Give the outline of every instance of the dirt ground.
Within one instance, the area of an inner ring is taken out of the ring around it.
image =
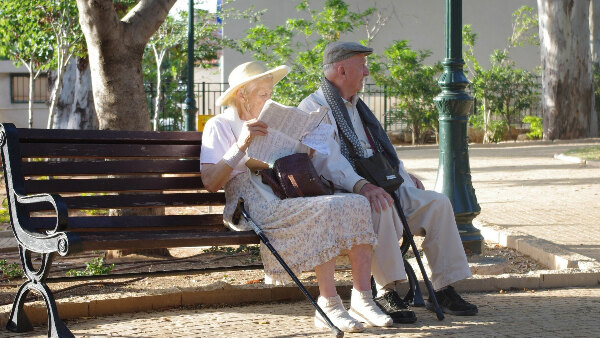
[[[218,283],[236,285],[264,283],[263,269],[235,270],[206,273],[195,272],[158,277],[148,275],[149,272],[166,271],[183,271],[193,269],[221,267],[235,267],[261,264],[258,245],[248,246],[183,248],[169,249],[171,257],[151,257],[132,255],[116,258],[107,258],[104,251],[88,252],[66,257],[57,256],[53,262],[48,283],[57,300],[76,296],[91,295],[102,298],[103,294],[126,293],[141,293],[174,288],[203,287]],[[508,273],[526,274],[532,271],[548,269],[532,259],[516,251],[491,242],[485,242],[484,252],[480,255],[469,255],[469,261],[474,263],[471,268],[474,275],[484,275]],[[20,265],[17,249],[0,253],[0,268],[5,270],[0,273],[0,306],[11,304],[18,288],[26,280],[19,277],[8,277],[7,270],[20,270],[14,264]],[[112,267],[110,274],[116,277],[105,280],[84,280],[80,277],[73,277],[67,281],[63,281],[70,271],[82,271],[95,263],[95,271]],[[339,256],[335,280],[342,281],[351,281],[351,272],[347,257]],[[166,214],[184,214],[208,212],[207,207],[167,208]],[[308,283],[316,282],[314,272],[306,272],[297,277],[302,281]],[[4,179],[0,184],[0,200],[5,198]],[[10,224],[0,224],[0,230],[9,230]],[[35,293],[30,293],[29,299],[34,300],[40,299]],[[137,274],[118,278],[117,274]],[[418,247],[423,239],[415,237]],[[103,259],[102,265],[98,265],[98,257]],[[40,261],[39,257],[34,260],[34,265]],[[51,281],[59,277],[62,281]]]
[[[149,292],[174,288],[205,287],[216,283],[236,285],[264,283],[264,275],[261,269],[199,273],[159,277],[145,275],[146,272],[173,270],[180,270],[215,267],[243,266],[260,264],[260,257],[258,247],[253,245],[239,249],[239,247],[214,247],[170,249],[172,258],[155,258],[134,255],[118,258],[107,259],[104,263],[104,267],[114,264],[111,275],[122,273],[139,273],[139,275],[105,280],[81,280],[70,282],[49,282],[49,286],[57,299],[88,295],[102,298],[102,294]],[[533,271],[547,269],[534,260],[515,251],[487,241],[482,255],[473,255],[468,258],[472,262],[481,262],[472,264],[472,272],[476,275],[485,275],[507,273],[527,274]],[[86,265],[98,257],[103,257],[105,252],[90,252],[66,258],[59,258],[54,261],[49,278],[65,277],[68,270],[84,270]],[[0,278],[0,306],[12,303],[18,287],[24,280],[20,278],[9,279],[4,274]],[[351,281],[351,271],[346,257],[340,256],[335,279],[341,281]],[[316,282],[314,272],[307,272],[300,275],[299,279],[304,282]],[[9,263],[18,262],[17,252],[0,254]],[[39,299],[32,292],[31,299]]]

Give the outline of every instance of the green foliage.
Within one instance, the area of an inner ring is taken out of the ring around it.
[[[0,259],[0,272],[5,276],[10,279],[11,278],[20,278],[24,276],[24,273],[20,266],[16,263],[7,264],[6,260],[2,259],[1,261]]]
[[[298,105],[303,98],[315,91],[319,87],[322,76],[322,56],[323,50],[327,43],[338,40],[341,34],[352,32],[359,26],[365,25],[365,18],[374,13],[374,9],[370,8],[362,12],[351,12],[347,3],[341,0],[326,0],[322,11],[311,10],[309,0],[302,0],[297,7],[298,11],[304,14],[309,19],[297,18],[288,18],[284,24],[271,28],[260,22],[254,27],[247,30],[247,36],[238,41],[238,47],[242,53],[251,54],[255,60],[263,61],[270,67],[286,64],[291,67],[291,73],[274,88],[273,99],[286,105]]]
[[[464,58],[469,68],[469,74],[471,78],[471,87],[474,97],[481,103],[478,114],[483,114],[483,126],[491,127],[492,121],[486,116],[493,115],[503,120],[508,127],[518,115],[535,104],[539,99],[539,85],[535,73],[516,67],[514,61],[510,60],[510,46],[521,46],[525,43],[534,43],[537,38],[534,31],[537,27],[537,18],[533,13],[533,9],[524,5],[512,14],[515,19],[513,26],[513,33],[509,39],[509,46],[503,50],[495,49],[490,57],[491,65],[489,69],[484,69],[475,58],[473,50],[476,42],[477,34],[473,32],[470,25],[464,25],[462,34],[464,43],[467,47],[464,53]],[[499,135],[492,130],[499,130],[496,124],[490,131],[486,136],[494,140]]]
[[[9,0],[4,0],[0,2],[0,33],[0,54],[5,55],[15,62],[16,66],[23,64],[31,64],[37,70],[44,66],[51,60],[53,51],[53,37],[49,26],[45,23],[47,19],[42,7],[33,1]]]
[[[431,66],[424,65],[424,60],[432,54],[427,50],[412,50],[406,40],[396,41],[384,51],[384,56],[373,55],[369,68],[371,75],[377,85],[388,89],[399,99],[397,106],[392,107],[392,112],[399,119],[406,122],[409,126],[413,134],[413,143],[422,143],[422,135],[429,130],[437,134],[438,128],[438,113],[433,100],[440,90],[437,83],[437,79],[442,70],[442,66],[439,62]]]
[[[527,133],[528,138],[533,139],[541,139],[543,135],[542,120],[542,118],[535,116],[525,116],[522,121],[530,125],[530,132]]]
[[[2,209],[0,209],[0,223],[8,223],[10,222],[10,218],[8,206],[8,199],[6,198],[5,197],[2,201]]]
[[[112,269],[114,268],[114,264],[112,264],[105,266],[104,265],[103,257],[97,257],[90,262],[86,262],[86,268],[83,270],[76,270],[72,269],[66,272],[66,276],[85,276],[104,275],[109,274]]]
[[[506,135],[508,132],[508,124],[503,120],[497,120],[495,121],[490,121],[488,125],[490,137],[490,141],[496,143],[505,139]]]

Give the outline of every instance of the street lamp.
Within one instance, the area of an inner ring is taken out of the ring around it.
[[[446,0],[446,18],[445,25],[446,49],[445,58],[443,62],[444,71],[438,82],[442,91],[434,100],[439,113],[439,132],[440,136],[438,176],[436,181],[435,190],[448,196],[452,203],[456,221],[464,248],[473,253],[481,253],[483,246],[483,238],[479,230],[473,226],[472,221],[479,213],[481,209],[477,201],[472,183],[469,164],[467,130],[468,114],[472,107],[473,99],[464,91],[469,83],[463,71],[464,61],[462,57],[462,0]]]
[[[185,127],[187,131],[194,131],[196,128],[195,116],[197,111],[196,104],[194,97],[194,0],[189,0],[188,17],[188,31],[187,66],[187,93],[185,103],[186,118]]]

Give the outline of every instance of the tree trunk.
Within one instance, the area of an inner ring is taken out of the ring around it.
[[[33,63],[32,61],[29,67],[29,89],[28,110],[28,126],[30,129],[33,128],[33,112],[34,90],[34,85],[35,77],[36,77],[33,71]]]
[[[482,143],[490,143],[489,129],[489,125],[491,117],[491,112],[488,108],[487,105],[487,101],[484,97],[483,102],[483,115],[484,131]]]
[[[162,23],[176,0],[151,0],[141,1],[124,17],[120,21],[117,15],[112,0],[77,0],[78,9],[80,14],[79,19],[88,47],[96,112],[99,120],[99,128],[103,130],[151,130],[149,112],[143,85],[142,68],[142,59],[145,46],[150,38]]]
[[[149,39],[161,25],[176,0],[145,0],[138,2],[136,6],[120,20],[117,15],[112,0],[77,0],[79,19],[86,41],[88,49],[94,100],[99,123],[99,130],[151,130],[150,117],[142,78],[142,61],[144,49]],[[164,209],[144,209],[143,211],[133,210],[114,210],[110,213],[119,215],[132,214],[164,214]],[[169,252],[165,249],[163,250],[137,252],[145,254],[164,254]],[[111,252],[111,256],[133,253],[133,249],[121,252]]]
[[[69,63],[65,70],[62,86],[57,102],[56,112],[53,123],[53,127],[57,129],[79,129],[83,130],[98,129],[98,120],[95,112],[91,81],[90,69],[88,59],[84,58],[74,58]]]
[[[598,136],[597,120],[594,105],[592,70],[590,56],[589,1],[570,0],[560,1],[550,1],[538,0],[540,47],[542,70],[542,107],[544,114],[544,139],[569,139]]]

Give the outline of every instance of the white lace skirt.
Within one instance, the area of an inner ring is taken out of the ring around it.
[[[281,200],[267,196],[251,181],[249,172],[234,177],[226,184],[225,189],[227,203],[224,212],[224,222],[229,224],[239,196],[244,197],[246,209],[253,220],[263,231],[273,246],[295,274],[311,270],[315,267],[332,259],[342,252],[358,244],[376,245],[376,237],[373,230],[370,206],[366,198],[358,194],[338,193],[331,195],[303,198],[294,198]],[[266,276],[265,281],[279,284],[291,281],[288,275],[266,246],[261,243],[261,255]],[[234,230],[252,230],[243,219]]]

